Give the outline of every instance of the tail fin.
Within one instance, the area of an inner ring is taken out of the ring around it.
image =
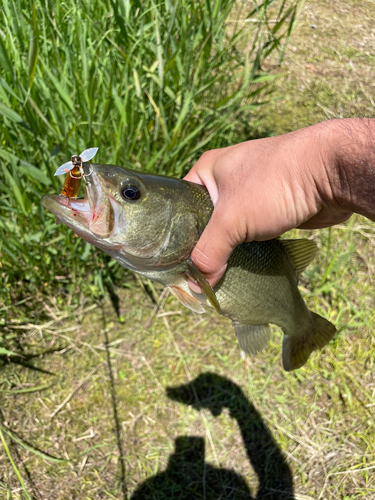
[[[335,326],[329,321],[317,314],[310,311],[311,315],[311,322],[308,329],[292,336],[284,333],[282,358],[283,366],[286,371],[291,371],[302,367],[306,362],[312,352],[325,346],[334,336],[336,332]]]

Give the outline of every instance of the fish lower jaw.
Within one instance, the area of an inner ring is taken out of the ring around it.
[[[67,198],[62,195],[44,195],[41,200],[42,205],[60,220],[65,223],[66,220],[71,219],[78,216],[87,216],[83,218],[87,219],[89,208],[87,201],[83,200]]]

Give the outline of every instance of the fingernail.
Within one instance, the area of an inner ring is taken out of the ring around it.
[[[190,279],[188,279],[188,285],[190,289],[194,292],[199,294],[203,293],[203,292],[200,286],[195,282]]]

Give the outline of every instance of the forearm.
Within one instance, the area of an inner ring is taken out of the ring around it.
[[[344,119],[325,122],[329,124],[328,137],[328,143],[334,153],[334,169],[331,177],[331,189],[335,199],[342,209],[358,213],[370,219],[375,221],[375,119]]]

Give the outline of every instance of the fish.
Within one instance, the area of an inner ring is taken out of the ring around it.
[[[190,258],[191,253],[210,218],[214,207],[206,187],[183,180],[134,170],[114,165],[87,163],[82,164],[86,184],[84,199],[68,198],[61,195],[44,195],[41,201],[44,207],[86,241],[108,254],[123,266],[167,287],[181,303],[199,314],[213,308],[220,314],[231,319],[241,350],[248,354],[256,354],[267,346],[271,336],[270,323],[279,326],[283,331],[282,354],[283,367],[287,372],[304,366],[313,351],[323,348],[335,336],[336,328],[330,321],[309,310],[298,288],[299,276],[316,255],[317,247],[315,241],[304,239],[274,239],[267,241],[245,242],[236,247],[230,256],[225,274],[219,282],[212,288],[204,276],[194,265]],[[198,293],[189,287],[189,279],[200,285],[202,293]]]

